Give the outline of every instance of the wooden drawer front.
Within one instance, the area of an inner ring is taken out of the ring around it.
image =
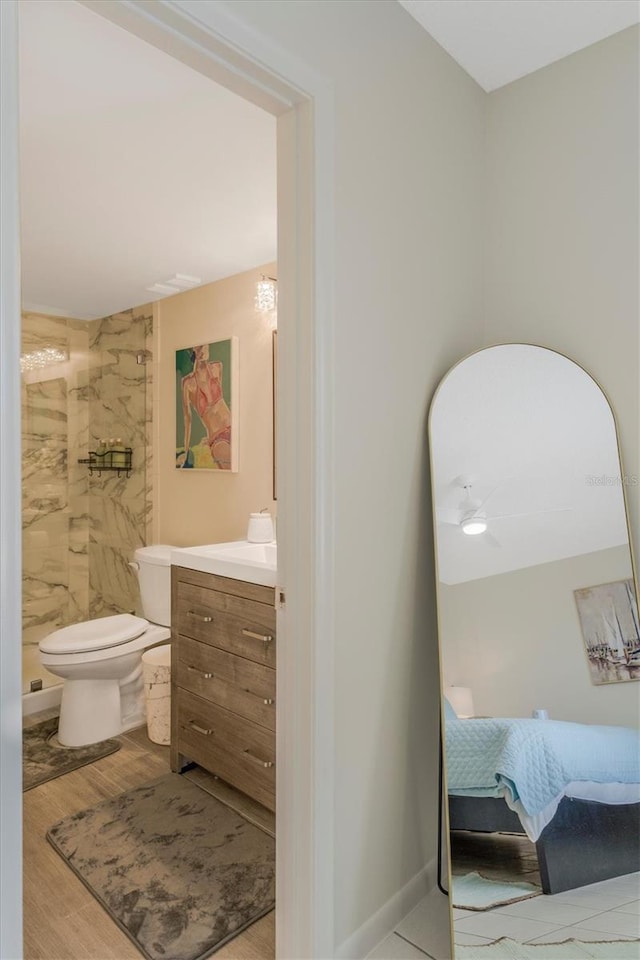
[[[275,587],[268,587],[248,582],[193,570],[181,567],[172,566],[172,578],[178,583],[183,582],[207,588],[219,592],[253,600],[273,607],[275,603]]]
[[[271,809],[275,809],[275,737],[273,733],[218,706],[178,688],[178,751]],[[271,767],[264,767],[265,762],[272,763]]]
[[[238,655],[272,667],[276,665],[275,642],[276,616],[275,608],[257,602],[230,596],[203,588],[181,583],[178,595],[177,622],[178,633],[229,651]]]
[[[275,731],[275,711],[276,677],[275,670],[253,661],[230,654],[209,645],[181,636],[178,643],[177,682],[179,686],[201,697],[214,702],[231,711]]]

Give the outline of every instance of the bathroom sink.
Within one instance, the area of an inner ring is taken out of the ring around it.
[[[254,543],[246,541],[230,542],[175,549],[171,553],[171,564],[266,586],[275,586],[277,570],[277,546],[275,542],[267,543]]]

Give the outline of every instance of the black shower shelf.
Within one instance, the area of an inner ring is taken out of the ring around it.
[[[120,476],[123,472],[129,478],[132,468],[132,448],[126,448],[118,450],[108,450],[103,455],[95,451],[89,451],[89,458],[78,459],[78,463],[88,465],[90,476],[96,471],[99,477],[103,471],[112,472],[117,472]]]

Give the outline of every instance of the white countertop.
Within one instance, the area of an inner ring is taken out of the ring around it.
[[[255,543],[242,540],[230,542],[174,549],[171,553],[171,564],[183,567],[266,586],[275,586],[277,577],[277,546],[275,541],[268,543]]]

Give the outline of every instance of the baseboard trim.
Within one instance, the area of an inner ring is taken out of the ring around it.
[[[63,684],[56,684],[39,691],[27,693],[22,695],[22,710],[23,716],[26,716],[59,706],[61,702]]]
[[[436,885],[437,862],[435,858],[428,863],[423,868],[372,915],[369,919],[338,947],[335,953],[336,960],[362,960],[383,940],[396,928],[399,923]]]

